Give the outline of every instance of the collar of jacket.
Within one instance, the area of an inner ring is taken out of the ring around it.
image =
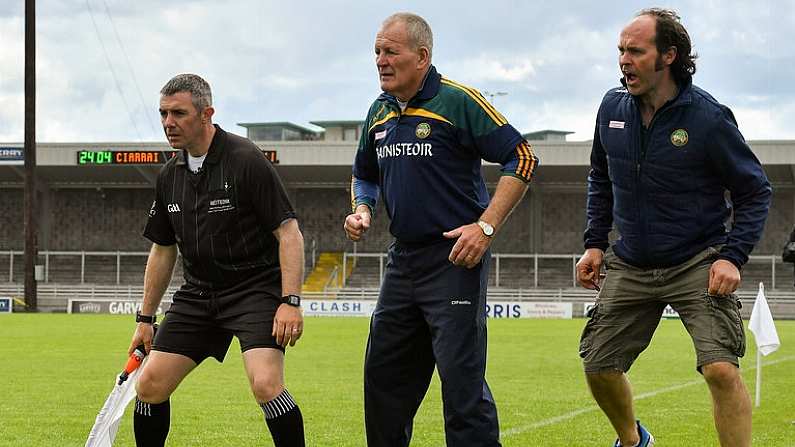
[[[436,96],[439,90],[441,82],[441,76],[432,64],[426,73],[420,88],[418,92],[408,101],[410,103],[415,100],[419,100],[423,101],[428,100]],[[379,96],[379,99],[387,100],[396,104],[398,103],[397,98],[385,92]]]
[[[677,84],[679,91],[676,97],[666,102],[664,106],[685,105],[691,104],[693,100],[692,85],[692,76],[681,84]],[[626,82],[623,76],[620,80],[623,87],[626,88]],[[633,102],[637,103],[637,97],[630,94],[630,96],[633,100]]]
[[[211,142],[207,155],[203,163],[217,164],[222,154],[225,141],[226,141],[226,133],[219,125],[214,124],[216,131]],[[187,151],[183,149],[176,154],[177,160],[176,165],[185,165],[187,162]]]

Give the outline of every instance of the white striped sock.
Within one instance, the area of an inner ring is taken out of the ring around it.
[[[265,415],[266,420],[277,418],[297,407],[297,405],[288,391],[285,389],[278,396],[271,401],[259,404]]]
[[[151,404],[136,399],[135,409],[135,413],[145,416],[151,416]]]

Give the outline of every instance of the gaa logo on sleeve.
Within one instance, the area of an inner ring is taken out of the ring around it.
[[[673,145],[677,147],[681,147],[685,146],[688,142],[689,138],[687,131],[684,129],[676,129],[671,133],[670,140]]]
[[[420,139],[424,139],[428,137],[431,133],[431,129],[430,125],[426,122],[423,122],[418,124],[415,131],[415,135]]]

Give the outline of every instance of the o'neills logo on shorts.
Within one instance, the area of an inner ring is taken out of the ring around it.
[[[378,158],[407,156],[426,157],[431,157],[433,156],[431,143],[395,143],[377,147],[376,150]]]

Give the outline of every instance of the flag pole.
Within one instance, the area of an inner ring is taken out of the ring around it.
[[[757,349],[756,357],[757,359],[756,377],[755,392],[755,406],[760,408],[761,392],[762,365],[762,357],[761,350]]]

